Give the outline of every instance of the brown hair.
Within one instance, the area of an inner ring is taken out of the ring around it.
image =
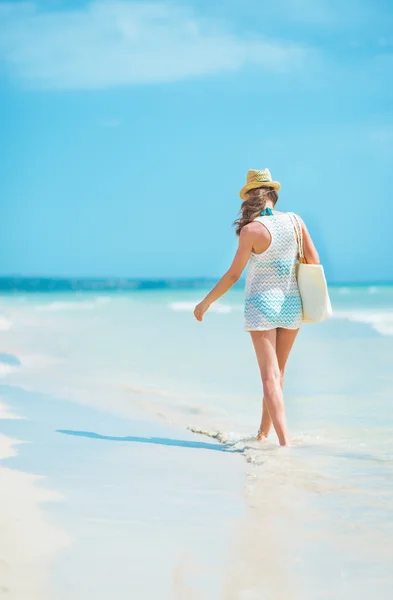
[[[272,187],[264,186],[249,190],[246,195],[246,199],[242,203],[240,211],[240,216],[233,224],[236,228],[236,234],[240,236],[241,229],[260,215],[260,214],[266,207],[267,202],[270,201],[275,205],[278,199],[278,192]]]

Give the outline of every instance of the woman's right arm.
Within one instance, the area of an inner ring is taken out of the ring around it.
[[[300,219],[302,227],[303,239],[303,247],[306,263],[311,264],[320,264],[319,256],[312,239],[310,234],[303,220]]]

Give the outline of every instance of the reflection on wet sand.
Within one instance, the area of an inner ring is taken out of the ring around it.
[[[41,504],[61,498],[57,493],[40,486],[38,482],[44,478],[0,466],[0,597],[10,600],[51,600],[51,594],[48,586],[50,564],[57,553],[69,543],[69,536],[49,521]],[[0,434],[0,460],[17,455],[16,446],[22,442]],[[15,417],[1,404],[0,418],[11,418]]]

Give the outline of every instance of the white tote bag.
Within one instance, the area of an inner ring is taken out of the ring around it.
[[[298,248],[298,254],[299,262],[296,266],[296,270],[298,284],[303,306],[303,323],[316,323],[321,322],[329,318],[333,314],[323,267],[321,264],[306,264],[304,256],[302,226],[296,215],[292,213],[288,213],[294,226]]]

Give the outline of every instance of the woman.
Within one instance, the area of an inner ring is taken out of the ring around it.
[[[259,170],[250,170],[247,175],[247,182],[239,194],[243,201],[239,219],[235,221],[236,232],[239,237],[238,249],[230,268],[201,303],[196,306],[194,315],[200,322],[211,304],[227,292],[240,277],[247,263],[249,262],[245,291],[245,329],[250,332],[255,350],[263,385],[263,406],[261,423],[257,437],[259,441],[266,439],[273,423],[280,445],[285,446],[289,444],[283,397],[283,382],[286,363],[302,322],[302,305],[296,278],[297,243],[292,214],[275,211],[280,183],[273,181],[269,169]],[[319,257],[309,233],[303,221],[298,217],[302,228],[305,262],[319,265]]]

